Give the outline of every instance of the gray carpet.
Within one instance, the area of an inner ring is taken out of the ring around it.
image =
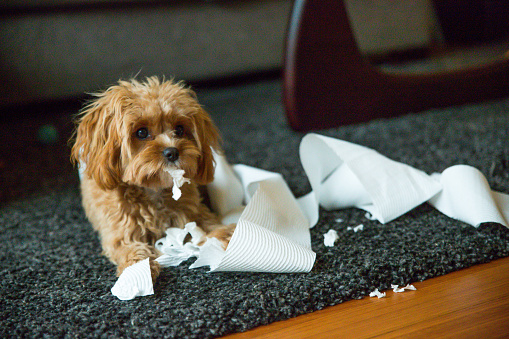
[[[4,202],[0,210],[0,337],[175,337],[210,338],[255,327],[363,297],[376,288],[383,290],[394,284],[401,285],[430,278],[509,255],[509,230],[497,224],[485,224],[477,229],[446,217],[426,204],[385,225],[365,219],[363,210],[351,209],[322,213],[319,223],[311,232],[313,249],[317,252],[317,260],[312,272],[305,274],[207,273],[205,269],[188,270],[189,261],[178,267],[164,270],[155,287],[155,295],[122,302],[111,295],[110,289],[116,280],[114,267],[102,256],[98,239],[85,218],[80,202],[76,176],[62,161],[67,155],[64,146],[30,143],[30,157],[14,157],[20,166],[37,167],[29,170],[30,175],[58,173],[58,179],[47,179],[45,184],[36,186],[31,178],[22,178],[21,168],[12,168],[8,152],[0,153],[0,171],[4,188],[13,189],[6,177],[16,181],[17,187],[25,185],[28,196],[4,194]],[[331,129],[319,133],[368,146],[391,158],[431,173],[455,164],[469,164],[482,170],[493,189],[509,193],[509,99],[492,102],[412,114],[399,118]],[[297,155],[298,146],[303,134],[294,132],[287,127],[280,102],[281,94],[278,81],[267,81],[233,88],[199,91],[199,98],[210,112],[223,134],[226,154],[231,163],[242,163],[282,173],[296,197],[305,194],[310,189]],[[335,247],[324,247],[322,234],[335,228],[341,238]],[[67,168],[63,173],[33,166],[42,162],[44,166]],[[355,233],[346,229],[361,223],[365,224],[364,231]],[[64,152],[64,155],[45,155],[48,150]],[[62,128],[69,128],[67,121],[60,116]],[[6,121],[1,127],[12,128]]]

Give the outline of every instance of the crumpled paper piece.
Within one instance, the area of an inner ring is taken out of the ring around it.
[[[190,268],[209,266],[211,271],[240,271],[286,273],[309,272],[313,267],[316,255],[311,249],[311,242],[308,221],[301,211],[296,200],[280,174],[241,165],[230,166],[224,158],[216,157],[215,181],[209,185],[209,194],[224,223],[236,222],[236,228],[225,252],[219,249],[217,239],[211,238],[200,248],[196,248],[193,242],[181,244],[188,232],[195,231],[194,226],[187,225],[184,230],[169,230],[164,244],[170,244],[171,250],[167,250],[160,239],[156,244],[166,254],[156,259],[163,267],[178,265],[192,256],[199,257]],[[140,268],[123,272],[116,283],[123,288],[115,287],[112,293],[124,301],[139,296],[153,294],[150,271],[145,270],[149,262],[141,262],[134,265]],[[247,200],[247,206],[243,205]]]
[[[155,260],[159,262],[164,262],[166,266],[177,266],[184,261],[190,258],[199,256],[200,250],[198,244],[205,236],[205,232],[197,226],[195,222],[192,222],[185,225],[184,229],[174,228],[168,228],[166,231],[166,237],[158,240],[155,245],[156,249],[163,253],[163,255]],[[184,243],[185,238],[189,233],[192,239],[188,242]]]
[[[156,259],[162,267],[177,266],[192,257],[198,258],[189,268],[196,268],[208,265],[211,269],[215,268],[213,260],[219,260],[224,256],[225,251],[221,242],[215,238],[207,238],[205,232],[193,222],[191,222],[185,225],[184,229],[174,228],[169,228],[166,232],[166,237],[158,240],[155,245],[156,249],[164,254]],[[191,241],[184,243],[184,241],[188,234],[191,235]],[[206,240],[202,246],[198,245],[204,238]]]
[[[323,235],[324,237],[324,245],[328,247],[333,247],[336,240],[340,239],[339,238],[337,231],[330,229],[328,232]]]
[[[299,150],[302,164],[311,184],[312,192],[296,200],[281,175],[243,165],[230,166],[224,158],[216,154],[216,168],[215,179],[208,187],[213,209],[220,215],[225,224],[236,222],[237,226],[225,253],[208,256],[207,263],[213,271],[247,271],[280,273],[291,272],[308,272],[312,269],[316,255],[311,248],[309,228],[314,226],[318,220],[319,205],[328,210],[352,207],[360,208],[369,213],[370,218],[386,224],[427,201],[449,217],[464,221],[476,226],[483,222],[498,222],[508,227],[509,213],[509,195],[491,191],[483,175],[473,167],[462,165],[452,167],[439,174],[429,175],[424,172],[390,159],[371,149],[344,141],[315,134],[308,134],[303,138]]]
[[[111,290],[112,294],[121,300],[130,300],[138,296],[143,296],[150,295],[154,293],[150,267],[149,258],[146,259],[128,267],[125,269]]]

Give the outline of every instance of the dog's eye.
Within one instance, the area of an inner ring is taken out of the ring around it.
[[[184,134],[184,126],[182,125],[177,125],[175,129],[175,133],[177,137],[182,137]]]
[[[149,135],[149,132],[147,128],[143,127],[139,129],[138,129],[135,134],[138,139],[142,140],[146,139]]]

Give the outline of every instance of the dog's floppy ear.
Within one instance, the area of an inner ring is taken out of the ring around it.
[[[208,114],[201,108],[200,108],[199,112],[193,116],[193,135],[198,144],[201,154],[199,159],[198,170],[197,174],[194,179],[199,184],[204,185],[209,183],[214,179],[215,163],[213,154],[213,150],[218,153],[221,152],[220,146],[221,142],[219,132]]]
[[[122,87],[115,86],[102,93],[96,94],[97,98],[85,107],[82,111],[77,121],[78,125],[75,135],[75,142],[72,148],[71,155],[71,160],[75,163],[79,163],[85,166],[84,175],[94,179],[99,186],[104,189],[112,189],[118,186],[121,177],[120,166],[121,147],[120,128],[118,118],[120,110],[122,110],[121,95]]]

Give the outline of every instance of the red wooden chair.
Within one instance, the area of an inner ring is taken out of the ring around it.
[[[509,59],[504,59],[483,67],[425,75],[397,75],[382,72],[368,62],[361,54],[358,49],[352,33],[344,3],[338,0],[296,0],[289,25],[285,55],[283,90],[285,107],[288,120],[292,128],[301,131],[334,127],[339,125],[357,123],[378,118],[395,116],[410,112],[417,112],[425,109],[480,101],[509,96]]]

